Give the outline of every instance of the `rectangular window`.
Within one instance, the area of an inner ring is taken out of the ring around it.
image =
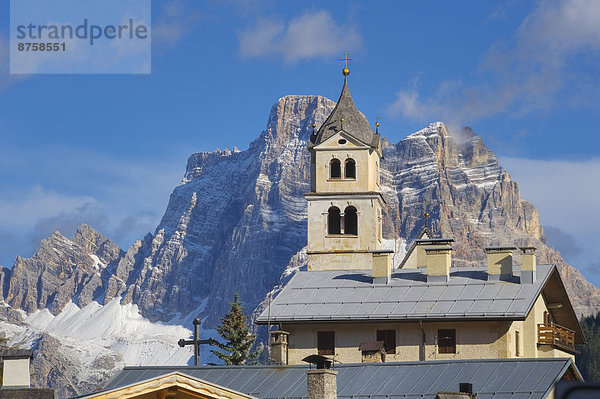
[[[438,329],[438,352],[441,353],[452,354],[456,353],[456,329]]]
[[[335,331],[317,331],[317,343],[318,355],[324,355],[322,356],[331,355],[335,354]]]
[[[376,330],[376,341],[383,341],[386,354],[396,354],[396,330]]]
[[[520,333],[519,331],[515,331],[515,355],[516,357],[520,357]]]

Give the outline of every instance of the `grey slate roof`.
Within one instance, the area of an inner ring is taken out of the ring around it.
[[[393,273],[389,284],[373,284],[370,270],[342,271],[299,271],[289,282],[271,304],[270,315],[271,323],[305,321],[411,320],[430,319],[525,319],[554,267],[553,265],[538,265],[536,282],[532,284],[520,284],[518,276],[511,281],[488,281],[486,268],[451,268],[449,282],[427,282],[426,276],[417,269],[401,269]],[[256,320],[260,324],[266,324],[268,309]]]
[[[374,133],[368,121],[364,115],[358,111],[354,103],[348,87],[346,79],[345,79],[342,91],[339,99],[333,111],[319,129],[315,137],[311,137],[311,144],[316,145],[328,139],[337,133],[342,130],[363,143],[376,148],[380,148],[380,135]],[[340,120],[344,118],[343,127]]]
[[[338,398],[420,398],[433,399],[438,392],[458,391],[459,383],[471,382],[478,399],[539,399],[546,398],[554,385],[570,367],[577,370],[569,358],[539,358],[537,359],[510,359],[431,361],[393,363],[347,364],[336,366],[337,375]],[[240,392],[263,399],[286,398],[307,398],[306,366],[275,367],[271,366],[213,366],[206,367],[127,367],[107,384],[106,390],[122,387],[177,371],[190,376]]]

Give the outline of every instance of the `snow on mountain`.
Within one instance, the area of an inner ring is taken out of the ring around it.
[[[81,309],[71,301],[55,316],[47,309],[38,310],[28,315],[18,324],[0,321],[1,330],[11,337],[9,344],[37,349],[33,369],[44,367],[48,357],[46,353],[39,353],[39,341],[49,336],[53,338],[55,355],[60,354],[66,361],[62,366],[70,371],[69,375],[60,376],[81,389],[93,390],[103,385],[107,379],[125,366],[148,365],[187,365],[193,355],[193,349],[189,346],[182,348],[177,345],[178,339],[191,337],[192,331],[178,324],[171,324],[160,322],[152,322],[140,315],[137,305],[131,304],[122,305],[118,297],[103,305],[93,301]],[[58,390],[58,397],[65,397],[76,392],[61,385],[61,378],[45,381]],[[177,322],[191,325],[191,320],[179,318]]]
[[[206,152],[190,155],[182,183],[175,187],[162,220],[156,230],[124,251],[88,226],[82,225],[72,241],[57,233],[43,241],[38,252],[30,259],[18,258],[12,270],[0,269],[0,284],[6,307],[0,307],[0,322],[8,335],[36,348],[36,383],[56,387],[61,397],[92,390],[124,364],[186,364],[191,356],[191,348],[179,349],[175,341],[189,336],[192,318],[202,317],[203,337],[215,336],[214,328],[238,292],[248,314],[263,305],[266,294],[306,264],[306,202],[303,196],[309,189],[310,159],[306,148],[313,124],[320,126],[336,104],[322,96],[286,96],[273,105],[265,130],[244,150]],[[538,247],[538,261],[557,263],[578,314],[586,314],[600,309],[600,290],[586,281],[576,269],[566,264],[557,252],[546,246],[536,207],[521,199],[518,185],[499,164],[494,153],[468,128],[453,133],[439,121],[394,144],[384,141],[384,158],[381,163],[382,192],[387,204],[384,214],[384,235],[397,250],[393,265],[400,263],[405,246],[415,238],[425,224],[423,213],[428,211],[433,234],[454,237],[454,265],[477,265],[485,260],[484,246],[530,244]]]

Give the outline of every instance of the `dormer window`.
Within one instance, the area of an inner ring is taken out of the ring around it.
[[[335,158],[331,160],[330,165],[330,178],[335,179],[340,179],[341,177],[341,161]]]
[[[328,230],[328,234],[341,234],[341,226],[340,209],[336,207],[331,207],[328,211],[328,224],[327,222]]]
[[[348,158],[345,162],[344,168],[345,176],[346,179],[356,179],[356,167],[354,159]]]

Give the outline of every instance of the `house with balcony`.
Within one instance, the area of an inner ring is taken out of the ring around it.
[[[79,397],[87,399],[207,398],[258,399],[416,398],[439,399],[554,398],[556,383],[582,381],[573,359],[574,345],[585,341],[556,266],[536,264],[535,248],[521,247],[520,265],[513,268],[513,247],[487,247],[487,264],[481,267],[452,267],[452,239],[432,237],[428,229],[412,244],[399,269],[391,270],[391,251],[385,248],[382,237],[382,210],[385,205],[379,183],[379,162],[382,156],[380,136],[371,129],[366,119],[355,107],[345,78],[341,96],[333,112],[310,141],[312,177],[308,203],[308,268],[294,275],[257,322],[279,327],[271,333],[271,365],[163,367],[126,367],[101,390]]]
[[[382,211],[385,205],[380,186],[381,137],[357,109],[345,77],[342,92],[335,108],[320,128],[311,135],[308,147],[311,157],[311,191],[305,195],[308,203],[308,270],[297,272],[258,319],[257,324],[277,325],[276,331],[271,331],[272,362],[285,365],[300,364],[308,355],[324,355],[342,363],[477,359],[540,358],[574,357],[576,345],[585,340],[556,265],[537,265],[534,247],[486,247],[487,263],[478,267],[454,268],[452,260],[453,240],[449,238],[434,238],[427,229],[411,246],[399,269],[391,270],[392,251],[385,248],[382,236]],[[513,265],[513,253],[520,251],[520,265]]]

